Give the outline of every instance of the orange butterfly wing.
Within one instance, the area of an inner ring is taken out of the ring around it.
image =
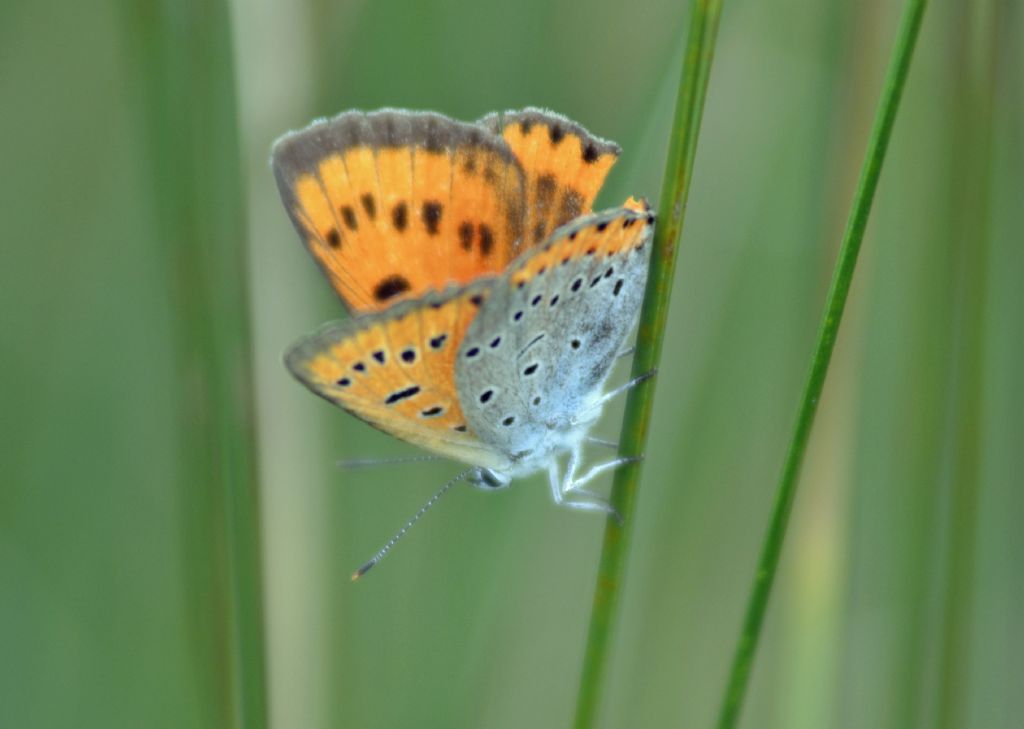
[[[594,200],[621,150],[615,143],[595,137],[580,125],[556,113],[533,108],[523,110],[489,114],[478,122],[482,127],[502,136],[524,170],[526,203],[523,227],[525,234],[524,249],[541,243],[558,227],[582,214],[591,212]]]
[[[481,275],[502,270],[514,256],[522,235],[525,176],[506,142],[477,125],[461,123],[433,113],[384,111],[370,113],[348,112],[284,136],[273,145],[272,164],[283,201],[298,232],[342,299],[355,312],[380,310],[403,298],[414,298],[452,283],[466,283]]]
[[[591,210],[594,199],[619,152],[617,145],[592,136],[582,127],[554,113],[530,109],[487,116],[477,124],[464,124],[433,113],[392,111],[348,112],[282,137],[273,147],[272,163],[282,198],[295,227],[340,297],[355,312],[380,310],[399,300],[503,270],[517,254],[543,241],[557,226]]]
[[[481,443],[467,425],[454,384],[454,361],[464,335],[489,293],[494,280],[488,277],[467,287],[452,288],[442,294],[431,293],[419,300],[398,303],[385,311],[331,323],[301,340],[286,353],[285,362],[292,374],[314,392],[383,431],[435,453],[481,467],[508,468],[509,461],[497,451]]]
[[[520,287],[529,283],[540,274],[571,261],[585,256],[597,261],[604,261],[625,254],[634,249],[642,249],[651,236],[655,217],[646,200],[629,197],[620,208],[606,211],[600,215],[606,218],[594,224],[594,217],[578,221],[562,230],[531,255],[518,260],[508,273],[509,286]]]

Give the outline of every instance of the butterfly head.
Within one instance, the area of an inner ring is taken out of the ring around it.
[[[492,491],[507,488],[511,482],[512,478],[508,474],[489,468],[477,468],[466,477],[467,482],[479,489],[485,491]]]

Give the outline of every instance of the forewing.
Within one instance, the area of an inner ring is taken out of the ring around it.
[[[480,121],[481,126],[504,138],[524,171],[526,182],[526,203],[523,250],[543,242],[555,229],[582,214],[589,213],[606,176],[618,157],[620,149],[615,143],[595,137],[580,125],[554,112],[532,108],[522,110],[489,114]]]
[[[482,275],[503,270],[516,253],[522,232],[525,187],[522,169],[504,139],[475,124],[464,124],[433,113],[387,110],[370,113],[351,111],[285,135],[273,145],[272,164],[281,196],[298,233],[343,301],[355,312],[378,311],[403,298],[416,298],[429,290],[442,290],[451,283],[466,283]]]

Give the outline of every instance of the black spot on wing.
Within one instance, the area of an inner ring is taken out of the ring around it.
[[[457,232],[460,244],[463,250],[470,251],[472,247],[474,231],[474,227],[472,223],[468,221],[464,221],[460,225]]]
[[[494,236],[490,226],[482,223],[478,227],[478,235],[480,251],[483,256],[488,256],[492,251],[494,243]]]
[[[411,285],[407,279],[400,275],[395,274],[382,279],[374,288],[374,297],[378,302],[382,302],[394,297],[410,289]]]
[[[366,193],[361,196],[361,202],[364,210],[370,220],[374,220],[376,216],[376,204],[373,195],[369,193]]]
[[[582,196],[576,191],[570,188],[566,188],[564,192],[556,225],[561,225],[577,217],[582,213],[583,203]]]
[[[414,396],[420,392],[421,388],[416,385],[414,385],[392,393],[385,399],[385,404],[390,405],[400,401]]]
[[[392,222],[394,227],[397,231],[402,232],[406,229],[408,222],[408,208],[406,202],[398,202],[392,210]]]
[[[442,203],[435,201],[424,201],[422,209],[422,218],[426,227],[427,231],[430,235],[436,235],[439,231],[439,227],[443,209]]]
[[[355,212],[351,206],[345,205],[341,207],[342,218],[346,225],[350,230],[355,231],[358,229],[358,224]]]

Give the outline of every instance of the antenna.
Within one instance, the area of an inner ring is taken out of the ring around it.
[[[475,469],[468,469],[455,477],[445,484],[432,496],[426,502],[371,559],[358,568],[350,577],[353,582],[359,579],[384,558],[392,548],[408,531],[450,488],[470,474]]]
[[[348,470],[371,467],[382,465],[394,465],[428,461],[442,460],[441,456],[429,455],[414,455],[408,456],[376,458],[356,459],[343,459],[336,462],[337,467]]]

